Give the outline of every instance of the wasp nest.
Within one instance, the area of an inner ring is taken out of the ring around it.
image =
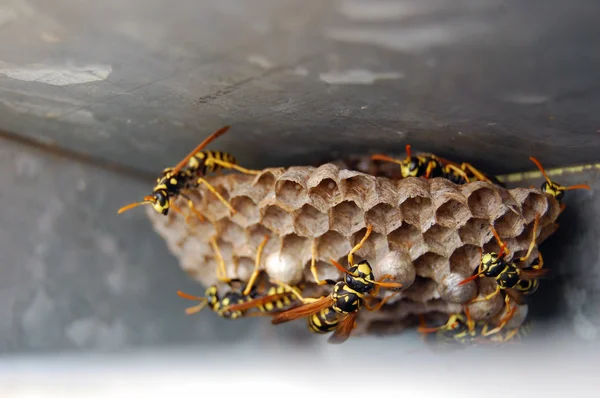
[[[399,330],[405,327],[412,315],[430,313],[452,313],[460,310],[460,305],[479,294],[487,294],[495,289],[494,281],[482,277],[474,283],[457,286],[459,282],[472,274],[479,264],[481,251],[499,250],[489,225],[494,227],[511,252],[507,259],[523,255],[529,246],[535,216],[539,213],[538,245],[552,233],[560,209],[556,200],[533,188],[506,189],[484,182],[457,185],[441,177],[428,180],[417,178],[393,179],[340,168],[329,163],[318,167],[265,168],[259,175],[231,174],[211,177],[207,179],[237,211],[234,215],[203,186],[189,195],[207,221],[201,222],[192,216],[187,221],[183,215],[171,211],[167,217],[147,209],[154,227],[180,261],[180,266],[194,278],[206,286],[217,283],[214,253],[209,241],[215,235],[230,277],[247,279],[254,264],[256,249],[266,233],[270,236],[261,260],[261,267],[270,276],[291,284],[303,281],[310,284],[313,280],[310,270],[312,243],[316,243],[316,257],[319,277],[336,279],[342,276],[329,262],[332,258],[345,265],[348,252],[364,236],[367,225],[372,225],[373,233],[355,256],[355,262],[365,258],[372,264],[376,278],[389,273],[404,289],[379,312],[360,311],[357,333]],[[495,299],[471,304],[474,319],[489,319],[503,312],[503,296],[497,295]],[[174,202],[182,210],[188,205],[181,198]],[[536,259],[537,246],[529,261]]]

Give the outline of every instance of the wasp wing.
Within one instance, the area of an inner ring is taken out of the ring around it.
[[[317,312],[329,307],[333,305],[334,301],[330,294],[329,296],[325,296],[314,302],[306,304],[280,313],[274,316],[272,320],[272,324],[278,324],[309,316]]]
[[[331,336],[328,340],[329,343],[336,344],[340,344],[344,342],[349,338],[352,331],[355,328],[356,324],[355,320],[358,312],[354,312],[345,316],[339,323],[337,327]]]
[[[282,294],[277,294],[265,296],[247,301],[242,303],[234,304],[227,307],[223,310],[230,311],[242,311],[251,309],[286,297],[289,296],[289,293],[280,293]]]

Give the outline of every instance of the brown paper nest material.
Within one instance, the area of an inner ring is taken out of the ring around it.
[[[201,223],[191,215],[187,224],[184,216],[171,211],[167,217],[157,213],[149,207],[147,211],[155,229],[164,239],[184,270],[205,286],[217,283],[214,253],[209,241],[215,235],[228,269],[228,276],[247,280],[254,264],[256,249],[266,233],[270,237],[262,256],[261,267],[270,276],[291,284],[303,281],[310,286],[313,280],[310,272],[311,244],[316,239],[319,277],[337,279],[342,275],[328,262],[332,258],[347,266],[347,253],[364,235],[368,224],[372,225],[373,232],[363,248],[355,256],[355,262],[365,258],[373,266],[375,277],[389,273],[404,286],[402,292],[396,296],[379,312],[360,311],[356,333],[394,332],[405,328],[419,314],[460,312],[461,304],[478,295],[494,291],[494,281],[485,278],[457,287],[458,282],[472,274],[479,264],[481,251],[499,251],[489,225],[493,224],[510,251],[508,259],[524,255],[529,244],[535,215],[540,214],[537,243],[542,243],[554,230],[554,224],[559,214],[559,205],[555,199],[534,188],[507,189],[484,182],[457,185],[442,178],[427,179],[417,178],[393,179],[340,168],[330,162],[319,167],[304,166],[266,169],[256,176],[236,173],[206,178],[237,211],[234,215],[203,186],[188,194],[207,221]],[[471,304],[471,313],[476,320],[497,317],[503,312],[502,296],[498,295],[492,300]],[[181,197],[174,202],[180,209],[186,209],[187,203]],[[537,246],[529,261],[536,258]]]

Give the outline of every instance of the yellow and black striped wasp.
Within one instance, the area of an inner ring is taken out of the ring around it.
[[[344,342],[350,335],[356,324],[355,320],[358,312],[363,306],[371,311],[378,311],[393,295],[387,296],[374,306],[369,303],[369,299],[375,299],[381,287],[392,289],[400,289],[402,285],[395,282],[382,282],[392,276],[384,275],[381,279],[376,281],[370,264],[365,260],[354,265],[353,254],[362,247],[372,231],[372,227],[368,226],[365,236],[351,251],[348,256],[349,269],[347,270],[332,258],[331,263],[339,270],[345,274],[344,280],[336,282],[330,295],[319,298],[304,298],[299,293],[295,295],[302,305],[275,315],[272,320],[273,325],[307,317],[310,330],[317,333],[325,333],[333,331],[333,335],[328,339],[330,343],[338,344]],[[330,280],[320,281],[319,284],[332,284]],[[280,282],[273,281],[281,286],[288,286]]]
[[[427,179],[439,177],[445,178],[457,184],[465,184],[474,181],[483,181],[501,186],[505,185],[492,176],[488,176],[477,169],[469,163],[458,164],[431,154],[423,153],[412,157],[411,146],[407,144],[405,148],[407,156],[404,160],[397,159],[381,154],[375,154],[371,156],[372,160],[391,162],[399,165],[402,177],[423,177]]]
[[[565,192],[569,190],[584,189],[590,190],[592,188],[586,184],[582,184],[571,186],[564,187],[559,184],[551,180],[545,171],[543,167],[539,161],[535,157],[530,157],[530,160],[535,164],[542,174],[545,180],[545,181],[541,186],[541,191],[548,195],[554,197],[560,205],[561,212],[564,210],[565,206],[562,202]]]
[[[420,325],[417,330],[421,333],[426,336],[434,334],[436,343],[443,344],[449,344],[468,345],[478,343],[504,343],[518,336],[523,334],[523,332],[519,332],[520,328],[508,329],[504,328],[516,311],[516,307],[509,311],[494,325],[489,321],[474,321],[471,316],[469,310],[466,306],[464,311],[459,313],[451,314],[447,322],[443,325],[436,327],[427,327],[422,316],[420,318]]]
[[[159,177],[151,195],[145,196],[143,200],[122,207],[118,210],[119,214],[138,206],[150,204],[159,213],[167,215],[170,208],[180,212],[172,203],[176,197],[181,196],[185,198],[191,211],[203,222],[203,216],[196,210],[192,201],[183,191],[195,188],[202,184],[211,192],[234,214],[235,210],[228,201],[224,199],[214,187],[204,179],[205,174],[223,169],[234,169],[244,173],[256,175],[259,171],[249,170],[237,165],[234,157],[228,153],[217,151],[201,151],[211,142],[229,130],[230,126],[225,126],[212,134],[201,143],[173,168],[167,168],[163,170],[163,175]]]
[[[260,312],[267,313],[275,309],[281,309],[290,305],[294,299],[294,295],[290,291],[278,286],[271,286],[263,297],[257,298],[259,294],[254,287],[260,273],[260,264],[262,252],[269,238],[267,234],[257,248],[254,269],[250,277],[243,290],[233,288],[233,283],[241,283],[239,279],[228,279],[224,261],[215,239],[210,240],[214,250],[217,267],[217,279],[220,281],[229,285],[231,289],[221,299],[216,285],[210,286],[206,291],[204,297],[197,297],[178,291],[178,295],[184,298],[201,302],[200,304],[187,308],[185,313],[190,314],[199,312],[208,305],[211,310],[221,316],[227,319],[237,319],[248,314],[246,313],[249,308],[258,308]],[[294,292],[300,292],[302,286],[291,288]],[[234,307],[252,303],[252,305],[236,308]]]
[[[497,284],[496,288],[493,292],[482,298],[476,298],[470,302],[474,302],[488,300],[503,291],[507,294],[504,300],[508,300],[508,296],[518,303],[522,302],[521,296],[529,295],[535,292],[539,285],[538,279],[547,273],[547,269],[542,269],[543,265],[543,259],[540,252],[538,255],[537,263],[527,268],[520,268],[519,264],[526,262],[529,258],[536,244],[537,236],[537,231],[540,217],[538,213],[535,218],[534,224],[532,230],[532,238],[526,255],[510,262],[505,260],[506,255],[510,253],[500,238],[494,227],[490,226],[491,230],[501,249],[499,253],[491,252],[482,254],[479,266],[477,272],[470,277],[465,279],[458,284],[460,286],[470,282],[480,277],[487,277],[494,278]]]

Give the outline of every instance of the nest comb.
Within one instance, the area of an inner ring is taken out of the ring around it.
[[[206,286],[217,283],[215,257],[209,240],[215,236],[227,266],[228,276],[247,280],[254,264],[256,249],[266,233],[270,237],[262,256],[261,267],[270,276],[291,284],[303,281],[309,285],[313,280],[310,269],[312,243],[316,244],[317,265],[320,278],[340,279],[341,275],[328,261],[332,258],[345,265],[348,252],[364,235],[367,224],[372,225],[373,233],[355,257],[355,262],[365,258],[371,263],[376,277],[388,273],[404,286],[403,291],[379,312],[360,311],[357,333],[401,330],[415,320],[413,315],[433,313],[452,313],[460,310],[460,305],[479,294],[487,294],[495,289],[494,282],[486,278],[458,287],[458,282],[472,274],[479,264],[480,251],[499,250],[489,227],[492,223],[510,251],[510,258],[524,254],[529,245],[535,215],[540,214],[537,243],[542,243],[554,230],[554,223],[560,211],[558,202],[537,189],[527,188],[506,189],[484,182],[457,185],[443,178],[425,179],[417,178],[393,179],[340,168],[330,162],[317,167],[306,166],[264,169],[258,176],[233,173],[206,178],[237,211],[234,215],[203,186],[188,194],[207,221],[201,222],[191,216],[187,224],[183,215],[172,212],[166,217],[148,208],[148,214],[156,231],[164,238],[169,248],[189,275]],[[493,300],[470,304],[473,319],[488,319],[499,316],[503,308],[503,298],[499,295]],[[174,203],[184,210],[187,204],[180,198]],[[530,261],[537,257],[536,247]]]

